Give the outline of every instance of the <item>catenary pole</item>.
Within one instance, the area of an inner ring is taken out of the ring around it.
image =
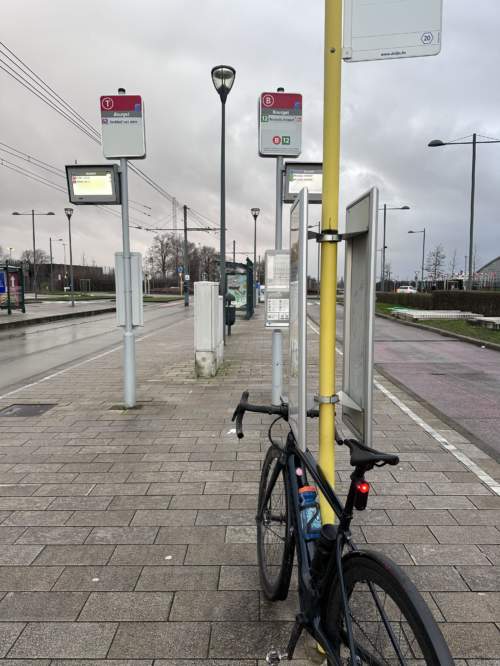
[[[387,206],[388,205],[384,204],[383,209],[384,213],[383,218],[383,233],[382,256],[382,260],[381,283],[381,291],[385,293],[385,283],[386,265],[385,261],[386,253],[385,254],[386,246],[386,220]]]
[[[472,291],[473,285],[473,257],[474,229],[475,195],[476,165],[476,154],[477,134],[474,132],[472,143],[472,163],[471,186],[470,215],[469,245],[468,268],[468,289]]]
[[[33,252],[33,281],[34,297],[37,301],[37,273],[36,250],[35,227],[35,211],[33,208],[31,212],[32,218],[32,230]]]
[[[342,18],[342,0],[325,0],[324,86],[323,169],[323,193],[321,231],[332,229],[338,231],[340,152],[341,80]],[[327,398],[335,395],[336,335],[337,247],[336,243],[322,243],[321,254],[320,302],[320,339],[319,388],[320,396]],[[334,486],[335,476],[334,438],[335,434],[335,408],[333,402],[319,402],[319,464],[330,484]],[[324,498],[320,497],[322,523],[334,523],[335,517],[333,511]]]

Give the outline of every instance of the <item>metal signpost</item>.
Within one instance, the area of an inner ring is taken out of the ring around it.
[[[442,11],[442,0],[369,0],[344,0],[344,36],[342,58],[352,62],[359,61],[438,55],[441,49]]]
[[[308,223],[308,195],[307,188],[303,188],[297,197],[296,201],[291,210],[290,217],[290,311],[289,338],[289,372],[288,397],[289,423],[300,448],[305,451],[306,447],[307,380],[307,245]]]
[[[124,345],[124,404],[128,409],[136,405],[136,384],[135,345],[133,317],[132,284],[129,225],[128,184],[128,159],[144,159],[146,154],[143,107],[142,98],[138,95],[126,95],[124,89],[119,89],[119,94],[100,97],[103,154],[108,159],[120,159],[121,192],[122,204],[123,273],[124,309],[123,337]]]
[[[341,237],[346,241],[345,254],[345,273],[344,332],[343,330],[344,350],[343,384],[340,396],[342,408],[342,419],[359,440],[370,447],[372,443],[373,347],[375,303],[378,190],[374,187],[347,207],[346,216],[346,233]]]
[[[302,124],[302,95],[297,93],[285,93],[283,88],[278,88],[277,92],[263,92],[259,99],[259,154],[263,157],[276,157],[276,213],[275,250],[282,250],[282,202],[283,180],[283,157],[299,157],[301,150]],[[280,328],[274,328],[272,338],[272,365],[273,381],[272,404],[280,404],[283,396],[282,383],[283,364],[282,359],[282,336]]]
[[[290,252],[287,250],[277,250],[273,251],[266,251],[265,256],[265,328],[288,328],[289,322],[289,302],[290,280]]]

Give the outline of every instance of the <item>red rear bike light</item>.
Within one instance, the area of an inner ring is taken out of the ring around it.
[[[355,486],[354,503],[355,508],[360,511],[364,510],[367,506],[368,498],[370,487],[369,483],[365,481],[358,481]]]

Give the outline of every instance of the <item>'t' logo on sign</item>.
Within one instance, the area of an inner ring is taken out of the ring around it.
[[[281,137],[279,136],[274,136],[272,140],[275,145],[279,145],[281,142]]]
[[[102,99],[102,107],[103,109],[108,111],[113,109],[114,103],[113,99],[110,97],[106,97]]]

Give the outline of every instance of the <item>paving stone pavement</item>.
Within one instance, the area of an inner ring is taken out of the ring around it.
[[[227,341],[225,366],[216,379],[196,380],[193,373],[192,321],[183,321],[146,339],[137,348],[139,409],[126,412],[116,408],[121,402],[121,354],[113,353],[66,372],[0,401],[0,408],[15,403],[47,402],[55,405],[40,417],[0,417],[0,666],[100,666],[152,666],[261,666],[270,646],[285,647],[296,608],[296,581],[287,601],[271,605],[260,593],[256,560],[254,519],[260,464],[267,447],[268,418],[257,415],[245,416],[245,440],[237,441],[229,418],[243,389],[248,388],[254,401],[268,401],[270,378],[270,335],[264,330],[260,311],[254,321],[238,321]],[[402,461],[397,469],[373,471],[370,510],[356,516],[355,539],[392,556],[416,583],[432,609],[460,666],[499,665],[500,657],[500,498],[378,390],[375,394],[375,444],[384,450],[398,452]],[[379,381],[497,480],[500,466],[385,379]],[[349,464],[344,450],[336,452],[337,488],[345,492],[349,478]],[[309,364],[311,389],[317,381],[317,335],[309,331]],[[293,665],[306,666],[318,662],[309,644],[300,643]],[[315,424],[310,425],[311,442],[315,441]]]

